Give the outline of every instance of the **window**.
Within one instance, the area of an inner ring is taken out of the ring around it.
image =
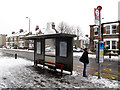
[[[117,30],[117,29],[116,25],[112,25],[112,34],[116,34]]]
[[[22,43],[23,48],[24,47],[24,43]]]
[[[17,36],[16,37],[15,35],[14,40],[17,41]]]
[[[109,49],[110,49],[110,41],[106,41],[106,48]]]
[[[6,41],[9,41],[9,38],[7,36]]]
[[[95,35],[98,35],[98,28],[96,27],[95,26],[94,31]]]
[[[55,45],[55,39],[45,39],[45,55],[50,55],[55,56],[56,53],[55,48],[56,48]],[[51,54],[51,52],[52,52],[52,53]]]
[[[9,42],[6,42],[6,46],[9,46]]]
[[[106,34],[110,34],[110,26],[106,26]]]
[[[24,47],[25,43],[24,45],[24,42],[20,42],[20,47]]]
[[[112,49],[116,49],[116,41],[112,41]]]
[[[11,37],[11,41],[13,41],[13,37]]]
[[[11,46],[14,47],[14,43],[13,42]]]

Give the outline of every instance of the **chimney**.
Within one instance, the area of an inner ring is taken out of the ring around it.
[[[39,28],[39,26],[37,24],[35,30],[36,32]]]
[[[52,22],[52,29],[54,29],[57,34],[58,32],[55,28],[55,24],[56,23]]]
[[[55,24],[56,23],[52,22],[52,29],[55,29]]]
[[[15,32],[12,32],[12,34],[15,34]]]
[[[23,29],[20,29],[19,33],[20,31],[20,33],[23,32]]]
[[[84,35],[87,37],[88,37],[88,35]]]

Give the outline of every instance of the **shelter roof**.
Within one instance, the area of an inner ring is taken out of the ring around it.
[[[40,35],[28,36],[20,38],[23,39],[30,40],[43,39],[55,38],[62,37],[72,37],[72,38],[77,36],[73,34],[58,33],[59,34],[57,34],[52,34]]]

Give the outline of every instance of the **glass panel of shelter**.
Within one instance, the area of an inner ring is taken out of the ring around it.
[[[55,39],[45,39],[45,61],[49,62],[56,63],[56,44],[55,46],[56,42]],[[45,63],[50,66],[54,66],[56,65]]]

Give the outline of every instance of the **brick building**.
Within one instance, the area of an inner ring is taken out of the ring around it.
[[[7,36],[6,39],[6,47],[9,48],[28,48],[29,42],[28,40],[23,40],[19,38],[29,35],[29,32],[25,31],[22,30],[24,29],[20,29],[20,31],[18,32],[12,32],[12,34]]]
[[[27,40],[21,39],[22,37],[29,36],[41,35],[46,34],[54,33],[58,33],[56,29],[55,28],[55,24],[52,22],[51,22],[47,23],[47,25],[46,30],[43,34],[40,28],[39,30],[39,26],[36,26],[35,30],[31,32],[24,31],[23,29],[19,29],[21,30],[18,32],[12,32],[12,34],[7,36],[6,39],[6,48],[12,48],[27,49],[34,49],[34,41],[32,40]],[[50,40],[50,38],[47,42],[46,40],[46,43],[51,44],[49,43],[53,44],[54,40]]]
[[[0,34],[0,48],[6,44],[6,36],[8,35],[2,34]]]
[[[112,53],[117,53],[120,49],[120,41],[119,43],[120,37],[120,21],[114,21],[116,22],[112,22],[102,23],[101,26],[101,39],[104,43],[105,48],[106,48]],[[98,30],[99,30],[98,26],[94,25],[90,25],[90,49],[91,51],[95,51],[96,47],[96,42],[98,42]]]

